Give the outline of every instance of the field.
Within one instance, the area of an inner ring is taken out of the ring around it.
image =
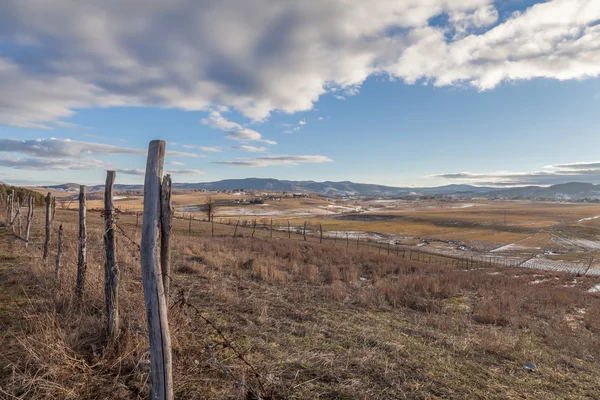
[[[580,204],[493,202],[472,206],[459,202],[403,202],[384,209],[364,203],[336,203],[312,199],[290,199],[271,206],[233,206],[219,211],[216,224],[181,217],[174,222],[173,290],[169,303],[169,320],[173,342],[175,398],[186,399],[596,399],[600,376],[600,298],[596,291],[600,277],[590,273],[571,274],[546,268],[538,255],[559,265],[575,265],[596,255],[588,246],[595,244],[598,219],[580,220],[600,214],[599,206]],[[4,229],[0,229],[0,319],[1,327],[0,398],[55,399],[146,398],[148,394],[148,349],[139,261],[140,228],[136,226],[134,201],[119,215],[118,256],[120,279],[121,334],[117,342],[107,341],[104,331],[102,218],[99,211],[88,211],[88,277],[84,301],[79,303],[73,295],[77,245],[76,210],[58,207],[54,218],[50,261],[42,262],[39,245],[43,240],[43,210],[36,210],[32,244],[27,249]],[[65,243],[62,272],[58,281],[53,277],[57,225],[64,225]],[[176,207],[202,205],[202,199],[189,193],[174,197]],[[259,210],[272,207],[281,214],[270,216],[236,213],[236,209]],[[361,209],[366,211],[320,214],[319,210],[337,207]],[[517,268],[501,260],[527,260]],[[528,361],[537,365],[534,373],[522,366]],[[306,220],[309,232],[305,242],[301,228]],[[324,241],[320,244],[319,225],[324,228]],[[313,210],[310,215],[296,215],[302,209]],[[542,254],[547,248],[556,250],[555,254]],[[287,232],[287,219],[295,229]],[[192,216],[203,219],[201,211]]]
[[[425,200],[336,200],[321,198],[286,198],[267,200],[262,204],[240,203],[257,197],[249,194],[236,194],[182,191],[174,193],[173,200],[178,217],[185,218],[206,219],[202,208],[208,196],[223,204],[216,208],[216,222],[230,224],[258,224],[264,227],[273,223],[275,230],[300,232],[306,222],[309,235],[320,235],[321,228],[326,239],[362,239],[376,246],[388,244],[420,247],[418,251],[457,258],[473,258],[483,261],[492,257],[499,263],[510,265],[521,264],[528,267],[600,275],[600,204],[556,202],[473,200],[464,201],[443,199]],[[140,212],[142,205],[142,195],[128,195],[120,197],[116,205],[124,212]],[[102,208],[102,199],[91,200],[89,208]]]

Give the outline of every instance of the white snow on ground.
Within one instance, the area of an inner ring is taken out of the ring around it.
[[[596,293],[600,292],[600,284],[597,285],[589,289],[588,292],[592,293]]]
[[[562,236],[556,235],[552,235],[552,239],[557,245],[568,248],[575,248],[582,249],[588,251],[593,251],[600,250],[600,242],[591,240]]]
[[[581,219],[577,222],[581,222],[593,220],[600,218],[600,215],[592,217],[590,217]]]
[[[454,205],[447,208],[453,208],[458,209],[474,207],[478,206],[482,206],[484,204],[472,203],[468,203],[466,204]]]
[[[565,272],[577,274],[587,275],[600,276],[600,268],[588,268],[589,263],[585,262],[571,262],[560,260],[553,260],[536,257],[522,264],[521,267],[552,271]]]
[[[534,250],[538,250],[541,248],[537,247],[534,247],[522,246],[515,243],[512,243],[492,250],[490,250],[490,253],[505,252],[510,251],[529,250],[536,249]]]

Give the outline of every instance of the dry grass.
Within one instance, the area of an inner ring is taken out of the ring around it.
[[[223,332],[260,374],[266,397],[281,399],[557,399],[594,398],[600,373],[600,297],[586,292],[598,279],[527,270],[480,266],[469,268],[422,263],[359,249],[287,239],[282,234],[269,241],[266,231],[253,238],[231,236],[232,226],[218,226],[217,237],[210,238],[210,224],[195,222],[193,235],[188,237],[186,220],[175,223],[173,295],[169,302],[173,350],[176,399],[250,399],[239,381],[261,392],[259,381],[210,325],[188,308],[174,305],[182,296]],[[36,247],[26,250],[0,230],[0,247],[2,342],[0,396],[37,399],[146,398],[148,388],[147,347],[139,265],[135,246],[119,235],[120,294],[122,329],[118,342],[106,342],[103,326],[103,247],[90,245],[86,298],[80,306],[72,296],[76,259],[75,213],[58,210],[56,220],[65,224],[66,247],[61,285],[53,281],[53,263],[44,264]],[[91,212],[88,219],[90,243],[101,243],[101,218]],[[131,216],[121,216],[119,223],[135,241],[140,239]],[[540,372],[530,374],[521,367],[525,361],[536,362]],[[37,215],[35,237],[40,237],[41,215]],[[232,375],[225,377],[223,367]]]

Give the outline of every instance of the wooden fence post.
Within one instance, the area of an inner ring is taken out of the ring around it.
[[[8,224],[11,224],[13,219],[13,209],[14,197],[15,193],[14,188],[9,196],[8,194],[8,200],[7,204],[8,210]]]
[[[30,195],[28,201],[28,210],[26,223],[25,238],[26,242],[25,246],[28,247],[30,233],[31,223],[33,218],[34,208],[34,200],[33,196]]]
[[[306,235],[306,228],[307,224],[305,220],[303,227],[303,237],[305,242],[307,240]]]
[[[211,222],[211,237],[214,237],[214,217],[213,220]]]
[[[119,330],[119,307],[118,296],[119,270],[116,257],[115,213],[113,198],[113,190],[116,173],[115,171],[107,171],[104,196],[104,232],[105,262],[104,288],[105,294],[105,302],[107,322],[107,331],[110,338],[114,338],[118,336]]]
[[[17,221],[17,228],[18,236],[20,236],[22,235],[21,212],[21,204],[19,200],[17,200],[17,217],[16,215]]]
[[[287,220],[288,230],[288,239],[291,239],[291,228],[289,220]]]
[[[56,282],[60,283],[60,267],[62,255],[63,241],[63,226],[62,223],[59,227],[58,234],[58,245],[56,262],[55,271],[55,278]]]
[[[155,140],[149,143],[144,189],[144,205],[142,229],[141,252],[142,277],[147,317],[147,321],[150,349],[150,398],[154,400],[173,400],[173,393],[171,347],[171,343],[167,317],[167,310],[160,268],[158,247],[160,230],[161,196],[161,179],[163,171],[165,148],[165,141]]]
[[[165,298],[165,302],[168,303],[168,298],[170,290],[170,275],[171,271],[170,264],[171,253],[170,246],[170,238],[172,227],[172,218],[173,210],[171,198],[172,190],[172,183],[171,176],[168,174],[164,176],[161,188],[161,269]]]
[[[238,220],[235,227],[233,235],[234,239],[236,237],[237,231],[240,221],[239,218]]]
[[[188,236],[191,236],[192,219],[192,215],[190,212],[189,217],[189,221],[188,232]]]
[[[85,284],[87,264],[86,243],[86,189],[84,185],[80,185],[79,204],[79,232],[78,239],[79,237],[78,252],[77,279],[76,284],[76,294],[78,298],[82,297]]]
[[[347,248],[349,248],[349,234],[347,231],[346,235],[347,239]]]
[[[51,230],[51,208],[52,196],[49,191],[46,197],[46,216],[45,235],[45,239],[43,251],[43,261],[47,261],[49,249]]]
[[[139,224],[139,212],[136,211],[136,228],[138,228]]]
[[[270,224],[270,237],[272,240],[273,234],[273,220],[271,217]]]

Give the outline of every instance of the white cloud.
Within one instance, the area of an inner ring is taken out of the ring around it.
[[[238,146],[234,146],[231,148],[238,150],[248,152],[264,152],[268,149],[265,147],[258,147],[246,145],[242,145]]]
[[[271,144],[276,144],[276,142],[264,139],[262,139],[262,135],[258,132],[243,126],[235,122],[228,120],[220,114],[220,112],[214,110],[210,112],[208,117],[201,120],[202,123],[217,129],[227,132],[226,138],[231,140],[246,141],[259,141]]]
[[[196,145],[181,145],[182,148],[189,149],[196,149],[205,152],[221,152],[221,150],[217,147],[198,146]]]
[[[543,170],[527,172],[504,172],[482,173],[461,172],[457,173],[447,173],[431,175],[432,178],[441,178],[466,183],[482,185],[500,185],[504,186],[519,185],[547,185],[572,182],[579,182],[600,183],[600,162],[579,162],[575,163],[558,164],[546,166]]]
[[[165,163],[168,165],[179,166],[185,166],[185,163],[174,161],[169,162]]]
[[[16,169],[33,170],[78,170],[101,169],[105,169],[106,165],[102,162],[92,158],[84,157],[76,159],[45,158],[37,157],[16,157],[9,155],[4,155],[0,157],[0,166]]]
[[[301,126],[306,124],[306,121],[303,119],[304,120],[300,120],[298,124]]]
[[[217,161],[212,163],[235,166],[252,167],[262,167],[282,165],[297,165],[301,163],[319,163],[332,162],[333,160],[328,157],[320,155],[308,155],[292,156],[283,155],[279,156],[270,156],[248,159],[239,159],[231,161]]]
[[[536,78],[577,79],[600,75],[600,26],[594,23],[600,18],[600,2],[596,0],[551,0],[537,4],[519,14],[496,23],[497,13],[491,0],[374,0],[366,6],[364,0],[229,0],[217,1],[161,0],[106,2],[55,0],[48,4],[36,0],[20,0],[3,5],[0,17],[0,39],[12,49],[0,55],[0,124],[38,128],[52,128],[74,114],[75,109],[118,106],[148,106],[173,107],[188,110],[204,110],[211,106],[219,114],[235,108],[252,119],[266,119],[274,109],[290,113],[309,110],[323,93],[339,89],[335,95],[343,97],[354,94],[369,75],[386,73],[412,84],[423,78],[437,85],[470,84],[479,89],[490,89],[504,81]],[[449,16],[449,26],[428,26],[429,20],[444,13]],[[235,123],[220,120],[219,129],[235,132]],[[454,30],[459,34],[449,40],[445,33]],[[24,51],[29,57],[19,57]]]
[[[177,175],[201,175],[206,173],[200,170],[192,169],[167,169],[163,172],[166,174]],[[133,169],[124,168],[118,169],[115,172],[129,175],[144,176],[145,174],[145,169]]]

